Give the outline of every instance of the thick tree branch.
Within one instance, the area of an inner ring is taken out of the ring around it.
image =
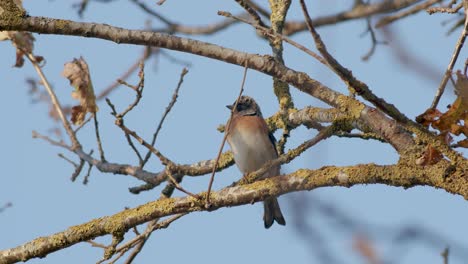
[[[40,17],[23,17],[19,23],[8,23],[4,20],[0,20],[0,30],[18,30],[29,31],[47,34],[56,34],[92,37],[110,40],[119,43],[125,43],[143,45],[147,45],[181,51],[214,59],[241,66],[247,65],[250,68],[269,75],[296,87],[303,92],[319,99],[343,112],[348,112],[348,114],[354,118],[359,118],[362,114],[367,115],[363,111],[367,106],[354,99],[332,90],[316,80],[310,78],[307,74],[293,70],[276,61],[272,57],[265,55],[250,54],[208,43],[191,39],[178,37],[165,34],[138,30],[128,30],[103,24],[87,23],[81,23],[65,20],[55,19]],[[387,138],[387,135],[380,135],[386,140],[392,144],[399,152],[406,152],[413,146],[411,137],[407,134],[404,142],[392,142],[391,138]],[[380,116],[385,117],[380,120],[374,120],[374,123],[382,123],[387,127],[399,126],[380,113]],[[384,129],[379,126],[379,130]]]
[[[246,185],[227,188],[217,192],[212,192],[211,197],[212,206],[209,210],[215,210],[220,208],[243,205],[264,200],[266,197],[282,195],[291,192],[314,189],[327,186],[339,186],[350,187],[357,184],[382,183],[391,186],[399,186],[407,188],[426,185],[441,188],[451,193],[458,194],[468,200],[468,180],[465,176],[463,170],[457,170],[450,174],[450,181],[446,178],[451,165],[443,160],[436,165],[428,167],[419,166],[393,165],[384,166],[373,164],[368,164],[345,167],[325,167],[315,170],[300,169],[292,174],[270,178]],[[99,218],[83,224],[71,227],[64,231],[48,236],[39,238],[14,248],[0,251],[0,264],[14,263],[37,257],[44,257],[50,253],[99,236],[125,232],[133,227],[157,218],[183,213],[206,210],[203,201],[199,201],[191,197],[183,197],[179,198],[170,198],[157,200],[135,208],[126,210],[111,216]],[[201,197],[207,193],[199,193]]]

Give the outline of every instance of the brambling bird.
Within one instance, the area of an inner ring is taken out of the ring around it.
[[[241,96],[237,104],[236,109],[233,109],[235,104],[225,106],[234,112],[230,121],[229,129],[227,139],[233,153],[235,162],[241,172],[245,175],[261,168],[267,161],[275,159],[278,157],[275,145],[276,140],[273,135],[269,130],[258,105],[253,98],[246,96]],[[264,214],[263,218],[265,228],[269,228],[275,221],[281,225],[285,225],[285,221],[281,211],[276,197],[268,197],[264,202]],[[280,175],[280,165],[271,168],[264,174],[259,177],[259,179]]]

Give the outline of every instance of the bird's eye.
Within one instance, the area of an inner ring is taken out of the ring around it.
[[[245,104],[241,103],[238,103],[237,107],[237,111],[242,111],[247,109],[248,108]]]

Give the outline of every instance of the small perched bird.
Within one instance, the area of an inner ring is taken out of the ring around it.
[[[229,129],[227,139],[233,153],[235,162],[239,169],[244,175],[261,168],[267,161],[275,159],[278,157],[275,145],[276,140],[269,130],[258,105],[253,98],[246,96],[241,96],[234,110],[235,104],[225,106],[234,112],[230,121]],[[264,214],[263,218],[265,228],[270,228],[274,221],[281,225],[285,225],[285,221],[281,211],[276,197],[270,197],[264,200]],[[275,176],[280,174],[280,165],[271,167],[264,175],[259,177],[260,179],[268,177]]]

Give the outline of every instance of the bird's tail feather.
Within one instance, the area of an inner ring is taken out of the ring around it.
[[[267,228],[271,227],[275,220],[278,224],[282,225],[285,225],[286,223],[281,211],[279,204],[276,197],[270,197],[264,200],[264,224],[265,228]]]

